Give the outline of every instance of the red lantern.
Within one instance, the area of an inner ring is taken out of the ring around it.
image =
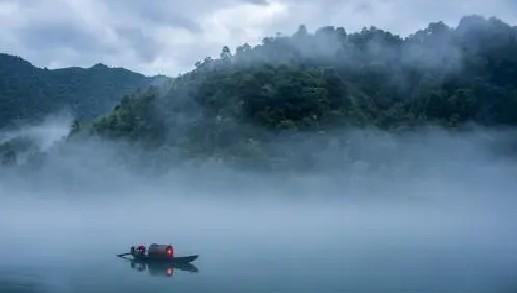
[[[166,250],[167,257],[173,257],[173,248],[172,246],[168,246]]]

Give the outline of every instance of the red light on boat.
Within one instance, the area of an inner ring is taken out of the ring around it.
[[[168,246],[166,249],[166,253],[167,257],[173,257],[173,250],[172,246]]]

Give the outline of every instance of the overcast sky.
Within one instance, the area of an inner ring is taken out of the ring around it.
[[[280,32],[291,35],[301,23],[308,25],[310,32],[323,25],[343,26],[350,32],[372,25],[405,35],[424,27],[428,22],[441,20],[455,27],[463,15],[478,14],[497,17],[512,24],[517,24],[517,0],[269,0],[65,0],[0,0],[0,51],[20,56],[37,65],[52,68],[70,66],[80,66],[87,67],[100,62],[113,66],[124,67],[150,75],[161,73],[173,76],[191,69],[194,62],[208,56],[217,56],[223,46],[228,44],[232,49],[245,42],[256,45],[263,37]]]

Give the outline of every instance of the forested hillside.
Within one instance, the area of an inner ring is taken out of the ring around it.
[[[432,23],[426,28],[404,38],[374,27],[366,28],[359,32],[347,33],[344,28],[324,27],[310,34],[303,25],[293,36],[268,37],[255,47],[245,44],[232,51],[225,46],[219,59],[208,58],[196,64],[196,69],[177,78],[166,92],[150,91],[138,95],[126,96],[111,114],[97,121],[88,131],[104,137],[126,139],[157,147],[172,146],[186,149],[189,153],[215,155],[222,154],[262,154],[266,143],[279,133],[322,133],[344,127],[375,127],[383,129],[432,124],[454,127],[472,122],[483,125],[517,125],[517,29],[495,18],[486,19],[478,16],[464,17],[455,29],[440,22]],[[80,126],[76,125],[75,132],[80,132]]]
[[[148,78],[143,75],[120,68],[110,68],[102,64],[98,64],[90,68],[67,68],[51,70],[38,68],[23,59],[5,54],[0,54],[0,128],[20,122],[35,121],[55,112],[63,110],[71,111],[73,115],[82,120],[94,118],[102,114],[108,113],[120,100],[122,96],[142,87],[146,87],[152,83],[155,78]]]

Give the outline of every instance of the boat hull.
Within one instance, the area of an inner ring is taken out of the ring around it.
[[[181,264],[190,263],[194,261],[198,258],[198,255],[195,255],[191,256],[180,257],[164,258],[151,258],[147,256],[133,256],[134,260],[141,262],[145,262],[150,263],[150,262],[155,263],[162,263]]]

